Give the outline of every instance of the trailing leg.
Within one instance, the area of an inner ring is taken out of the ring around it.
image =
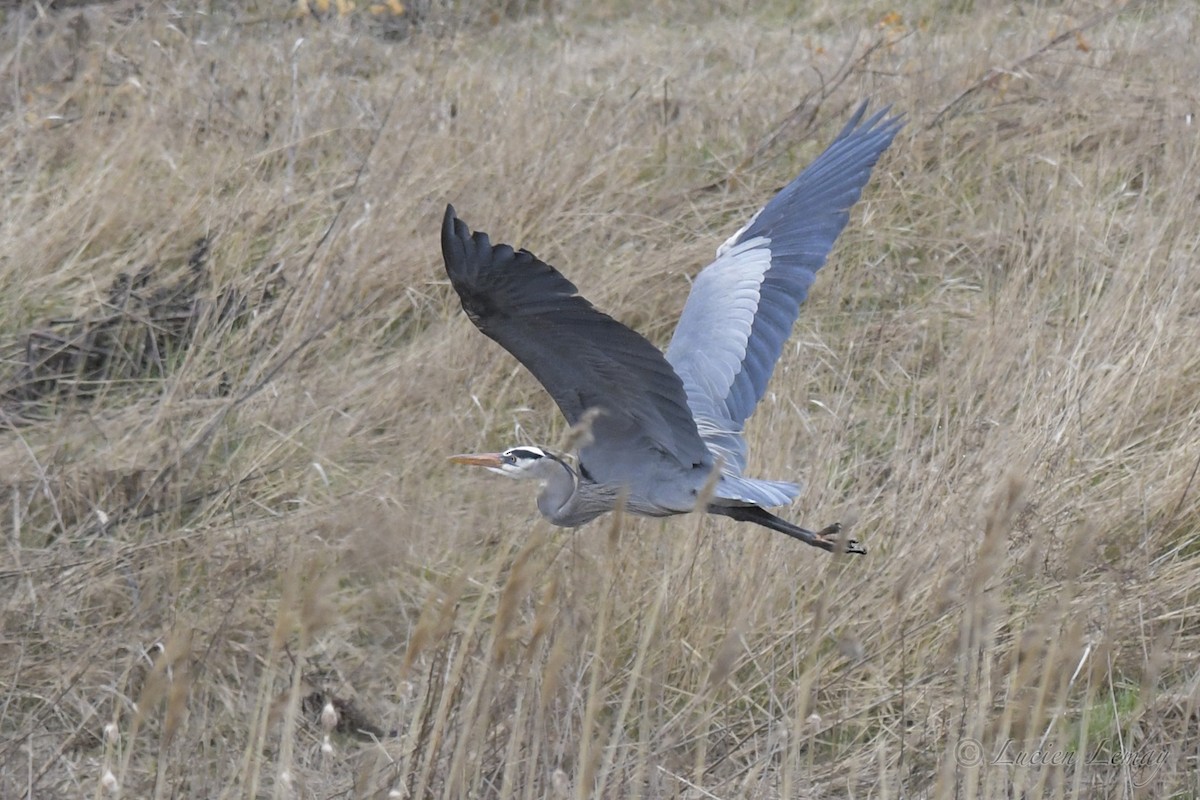
[[[707,509],[709,513],[726,516],[738,521],[751,522],[788,535],[808,544],[830,552],[840,552],[842,548],[842,541],[839,536],[841,529],[840,523],[835,523],[815,532],[793,524],[757,506],[733,506],[710,504]],[[846,538],[845,543],[845,553],[866,554],[866,549],[854,538]]]

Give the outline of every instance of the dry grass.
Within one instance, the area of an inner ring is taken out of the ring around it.
[[[0,54],[0,332],[7,392],[31,332],[108,312],[119,272],[176,285],[198,238],[212,242],[194,328],[149,370],[64,375],[59,389],[3,404],[4,554],[0,567],[0,796],[179,797],[1197,797],[1200,765],[1200,346],[1196,7],[1187,3],[1026,5],[932,2],[708,8],[681,1],[482,5],[467,23],[432,11],[410,36],[390,41],[351,21],[291,22],[276,7],[185,16],[154,3],[33,14],[9,9]],[[468,324],[441,273],[437,222],[447,200],[473,225],[558,263],[597,304],[665,344],[691,275],[740,221],[818,152],[862,96],[893,103],[911,120],[883,161],[816,288],[750,431],[756,474],[808,483],[790,518],[815,524],[850,520],[871,554],[855,560],[826,556],[760,529],[715,519],[603,520],[573,534],[548,528],[521,487],[451,468],[447,453],[562,436],[565,427],[533,379]],[[226,290],[260,300],[237,316],[211,311]],[[1081,33],[1044,50],[1054,36],[1111,10]],[[1009,763],[1038,750],[1055,764]]]

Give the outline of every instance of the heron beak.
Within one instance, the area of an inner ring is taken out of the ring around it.
[[[484,453],[482,454],[460,454],[449,457],[449,461],[459,464],[475,466],[480,466],[495,469],[499,469],[503,463],[499,453]]]

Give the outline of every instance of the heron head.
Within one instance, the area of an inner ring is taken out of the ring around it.
[[[547,469],[556,460],[540,448],[535,446],[516,446],[499,453],[467,454],[451,456],[449,460],[455,463],[467,465],[482,466],[493,472],[515,479],[529,478],[546,480],[547,476]]]

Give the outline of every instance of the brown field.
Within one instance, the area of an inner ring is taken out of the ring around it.
[[[0,797],[569,798],[1200,798],[1200,120],[1200,12],[1192,3],[690,3],[683,0],[419,4],[385,30],[368,12],[300,21],[281,3],[203,4],[204,14],[157,3],[0,9],[0,525]],[[871,551],[863,558],[827,555],[755,526],[696,516],[662,520],[606,518],[571,533],[538,518],[531,487],[447,464],[451,453],[563,439],[567,426],[533,378],[467,321],[443,273],[437,231],[448,200],[471,225],[556,263],[599,306],[665,346],[693,275],[726,237],[824,147],[862,97],[905,113],[909,122],[883,159],[814,289],[750,429],[752,474],[807,483],[787,518],[816,527],[841,519]]]

